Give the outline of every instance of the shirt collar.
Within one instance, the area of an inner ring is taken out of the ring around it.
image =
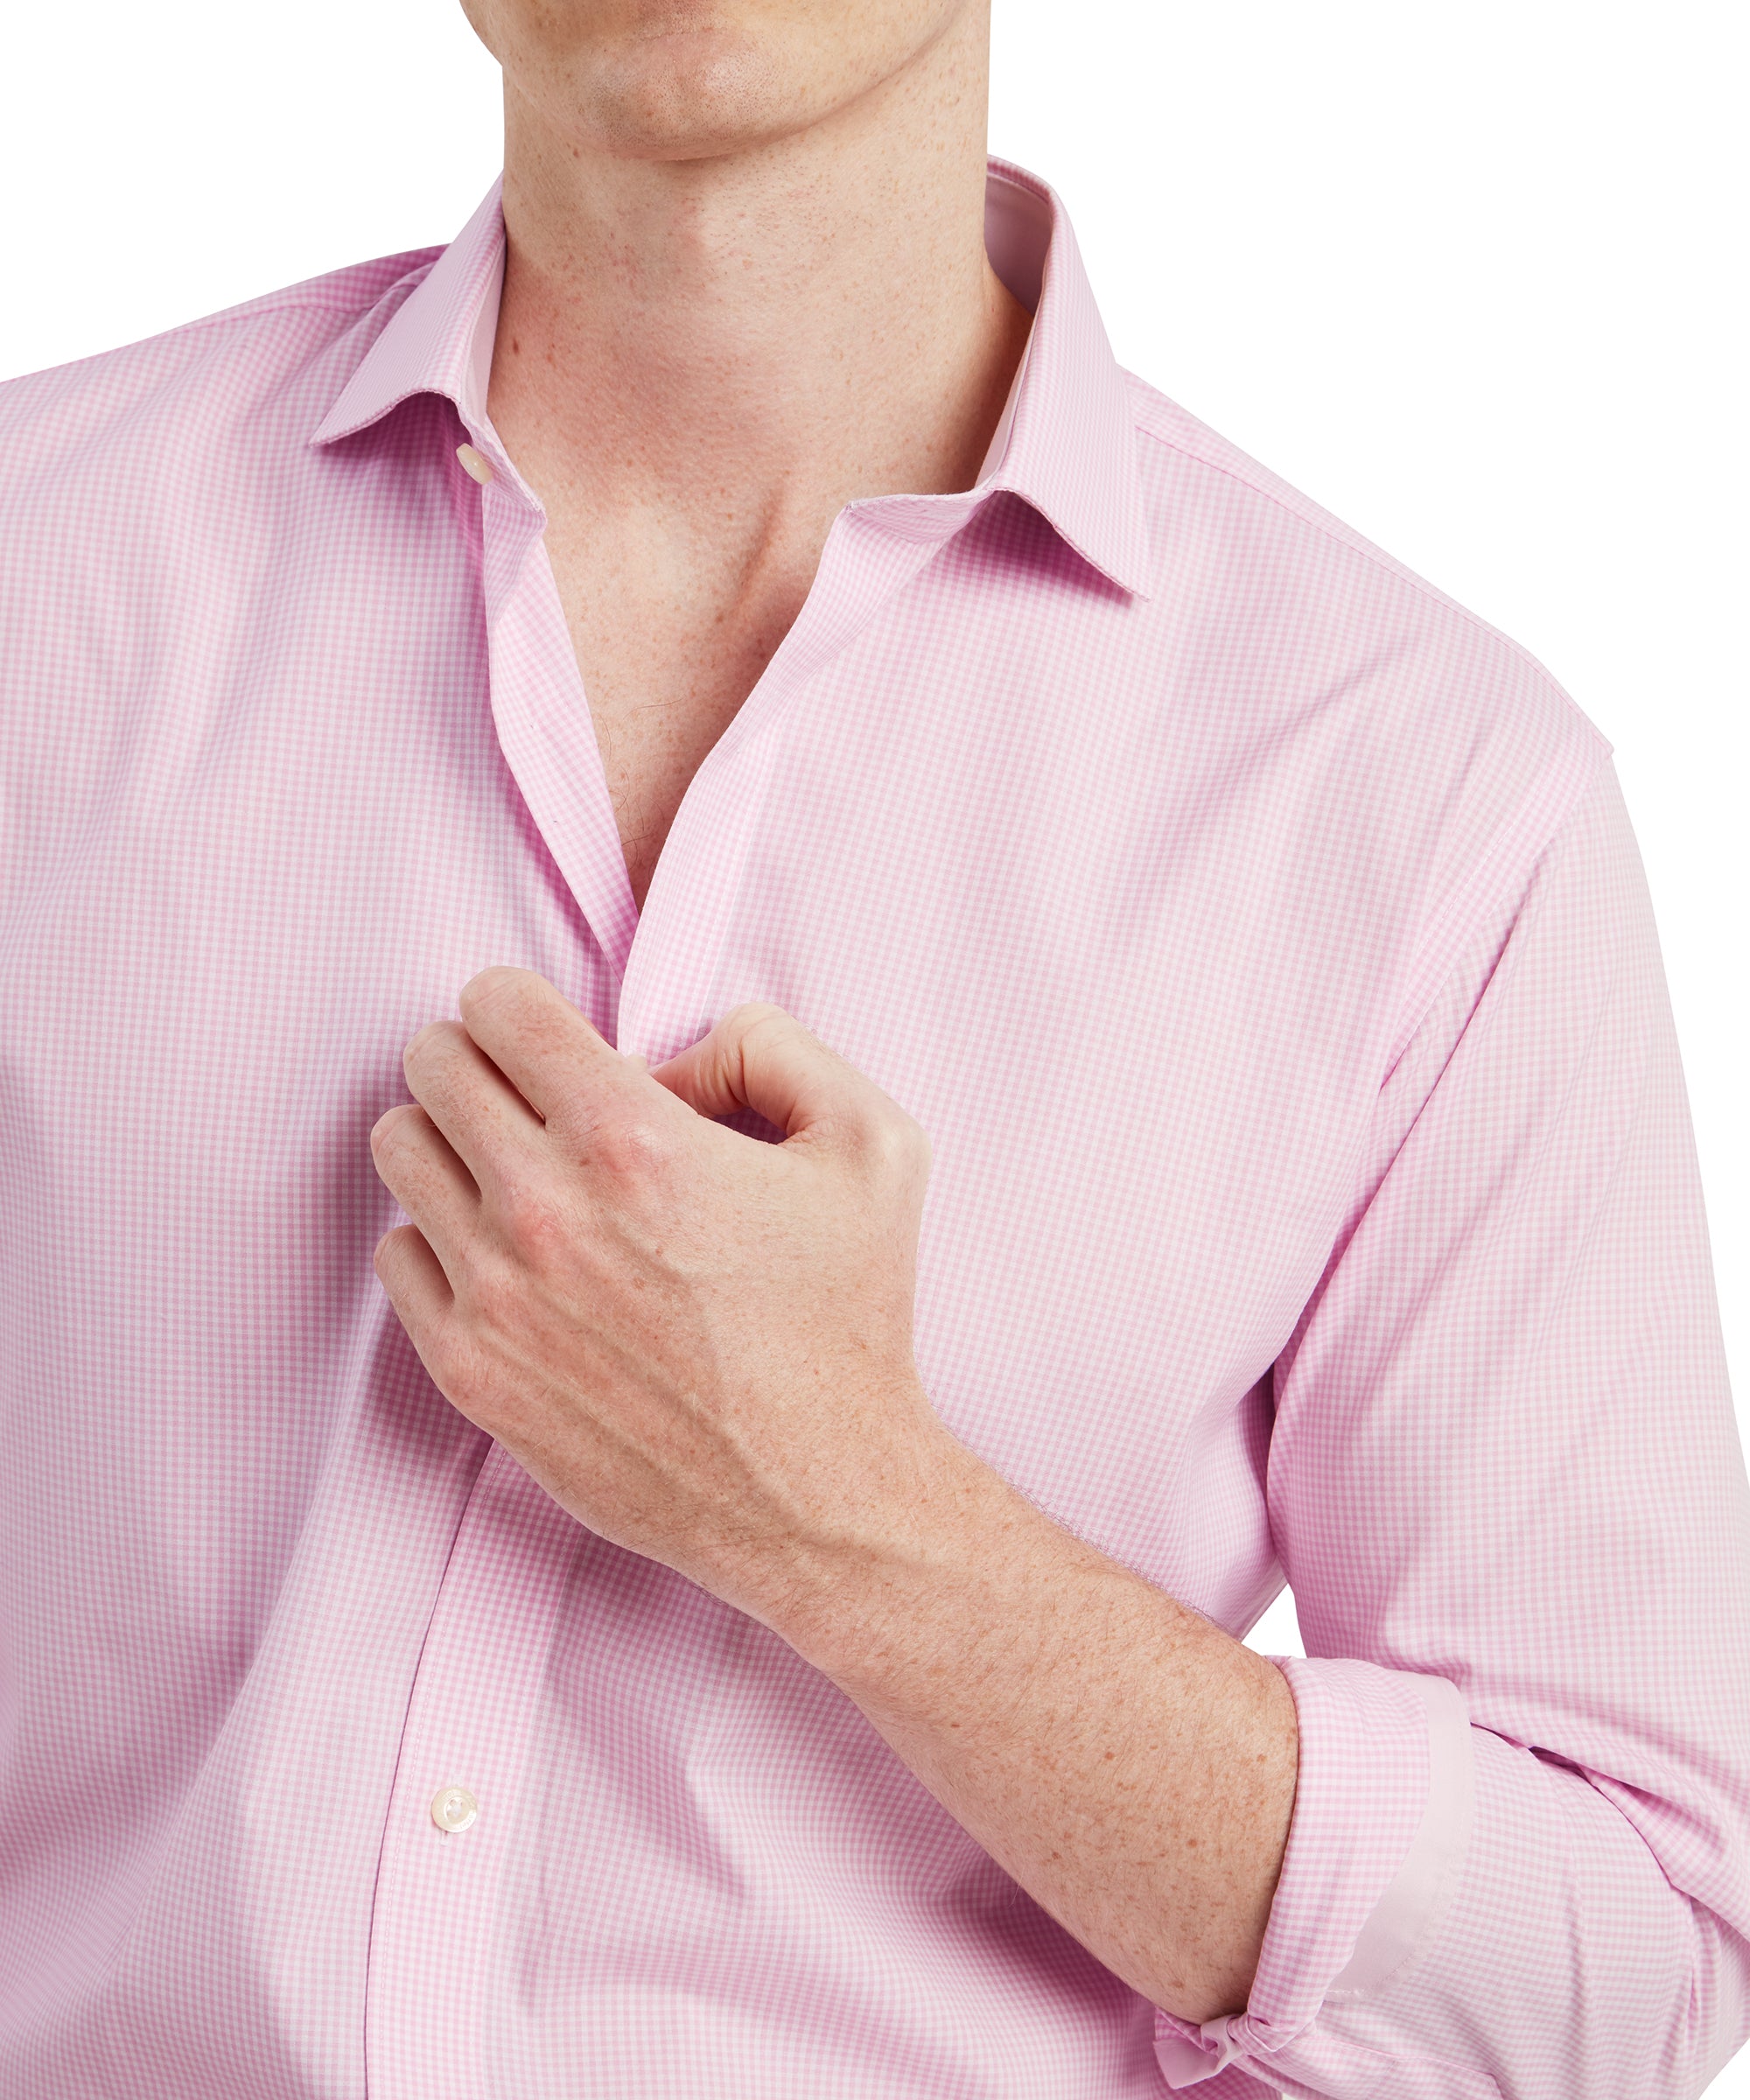
[[[988,162],[985,215],[986,251],[999,278],[1034,318],[1022,360],[974,494],[1009,490],[1034,506],[1083,557],[1125,590],[1146,596],[1151,550],[1138,467],[1134,422],[1123,372],[1114,358],[1062,204],[1046,183],[1014,164],[992,157]],[[312,435],[312,444],[327,444],[369,426],[416,392],[434,392],[452,399],[472,439],[508,478],[516,479],[485,412],[504,259],[500,179],[386,325]]]

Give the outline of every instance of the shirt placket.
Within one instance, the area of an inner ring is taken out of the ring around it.
[[[367,2076],[371,2100],[480,2100],[488,2091],[488,2030],[504,1943],[498,1903],[542,1707],[542,1681],[572,1564],[588,1536],[502,1446],[492,1444],[462,1516],[427,1628],[403,1729],[374,1902],[367,1994]],[[619,969],[636,919],[608,790],[541,537],[545,519],[526,494],[500,472],[480,490],[481,574],[487,629],[491,704],[504,754],[594,937]],[[593,1013],[595,1024],[611,1031],[612,1015]]]
[[[742,874],[760,824],[783,819],[767,806],[767,784],[795,708],[949,538],[961,530],[985,496],[975,491],[953,495],[864,499],[846,506],[834,521],[804,606],[751,694],[690,782],[664,844],[624,961],[614,1040],[620,1050],[657,1066],[697,1039],[720,1018],[717,970],[736,912],[759,907],[743,894]]]
[[[600,753],[542,536],[544,516],[504,462],[480,491],[481,564],[493,711],[502,751],[545,841],[612,970],[614,1012],[589,1017],[621,1049],[659,1061],[708,1026],[712,979],[778,738],[791,705],[969,515],[973,499],[888,500],[848,507],[834,525],[807,604],[748,701],[690,784],[662,851],[641,920],[634,904]],[[490,2027],[509,1926],[498,1904],[542,1704],[542,1683],[572,1564],[588,1534],[500,1446],[493,1446],[467,1503],[432,1611],[403,1730],[374,1903],[367,1999],[368,2090],[373,2100],[483,2100],[489,2093]]]
[[[498,1963],[498,1899],[541,1704],[540,1688],[567,1574],[585,1536],[575,1519],[542,1490],[502,1446],[494,1445],[469,1500],[428,1628],[405,1725],[379,1870],[372,1925],[367,1997],[367,2088],[373,2100],[480,2100],[487,2091],[486,2041]]]
[[[488,634],[491,700],[500,746],[546,844],[617,982],[624,971],[638,917],[600,750],[544,543],[544,514],[525,490],[508,482],[508,466],[481,490],[482,581]],[[612,1015],[592,1014],[591,1019],[612,1037]]]

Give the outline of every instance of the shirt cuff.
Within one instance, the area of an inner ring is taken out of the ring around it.
[[[1443,1677],[1399,1671],[1354,1659],[1270,1656],[1287,1679],[1297,1706],[1299,1762],[1290,1832],[1250,1998],[1244,2011],[1197,2024],[1156,2009],[1155,2059],[1173,2090],[1202,2082],[1233,2064],[1280,2090],[1361,2100],[1390,2068],[1390,2059],[1316,2027],[1320,2012],[1381,1988],[1432,1941],[1450,1907],[1469,1846],[1474,1794],[1469,1713],[1456,1686]]]

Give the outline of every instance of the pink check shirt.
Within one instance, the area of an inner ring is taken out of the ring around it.
[[[532,497],[484,412],[504,242],[496,190],[451,247],[368,262],[1,390],[0,1277],[0,2095],[10,2100],[1148,2100],[1201,2083],[1207,2100],[1674,2100],[1697,2093],[1750,2029],[1750,1496],[1728,1387],[1690,1122],[1648,889],[1606,741],[1538,662],[1114,362],[1060,206],[1033,177],[992,163],[986,240],[1034,327],[984,477],[969,493],[858,500],[836,518],[802,616],[690,787],[639,913]],[[1250,2005],[1199,2028],[1144,2001],[1057,1924],[963,1832],[837,1689],[762,1625],[577,1523],[430,1382],[372,1270],[374,1242],[396,1219],[367,1135],[404,1088],[402,1047],[483,966],[506,961],[543,973],[622,1049],[659,1062],[743,999],[777,1000],[908,1108],[934,1141],[915,1320],[919,1371],[951,1429],[1059,1521],[1238,1636],[1289,1582],[1309,1655],[1283,1660],[1301,1729],[1294,1821]],[[460,1788],[478,1812],[445,1830],[432,1804]]]

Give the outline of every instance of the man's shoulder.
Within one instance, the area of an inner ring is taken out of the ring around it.
[[[1137,430],[1150,441],[1157,468],[1143,476],[1157,514],[1194,506],[1219,531],[1223,516],[1234,532],[1243,535],[1251,558],[1236,572],[1355,626],[1420,635],[1473,675],[1483,667],[1599,733],[1570,695],[1532,653],[1139,376],[1124,373]]]
[[[48,475],[99,473],[170,444],[175,452],[156,458],[160,472],[214,438],[268,397],[311,395],[312,430],[323,412],[322,390],[336,392],[391,312],[424,276],[443,249],[439,246],[373,258],[283,287],[136,341],[0,382],[0,430],[14,495]]]
[[[1614,752],[1611,742],[1533,653],[1135,374],[1125,373],[1162,599],[1176,662],[1190,649],[1199,678],[1220,693],[1222,720],[1252,746],[1288,753],[1313,812],[1351,811],[1381,864],[1411,871],[1436,959],[1495,896],[1512,893]]]
[[[1197,546],[1204,570],[1240,601],[1233,609],[1242,624],[1255,615],[1264,647],[1292,630],[1305,663],[1365,662],[1385,672],[1384,687],[1410,715],[1436,705],[1447,718],[1475,710],[1514,718],[1542,738],[1607,753],[1609,742],[1544,663],[1525,648],[1135,374],[1124,374],[1142,446],[1142,479],[1158,549]]]

